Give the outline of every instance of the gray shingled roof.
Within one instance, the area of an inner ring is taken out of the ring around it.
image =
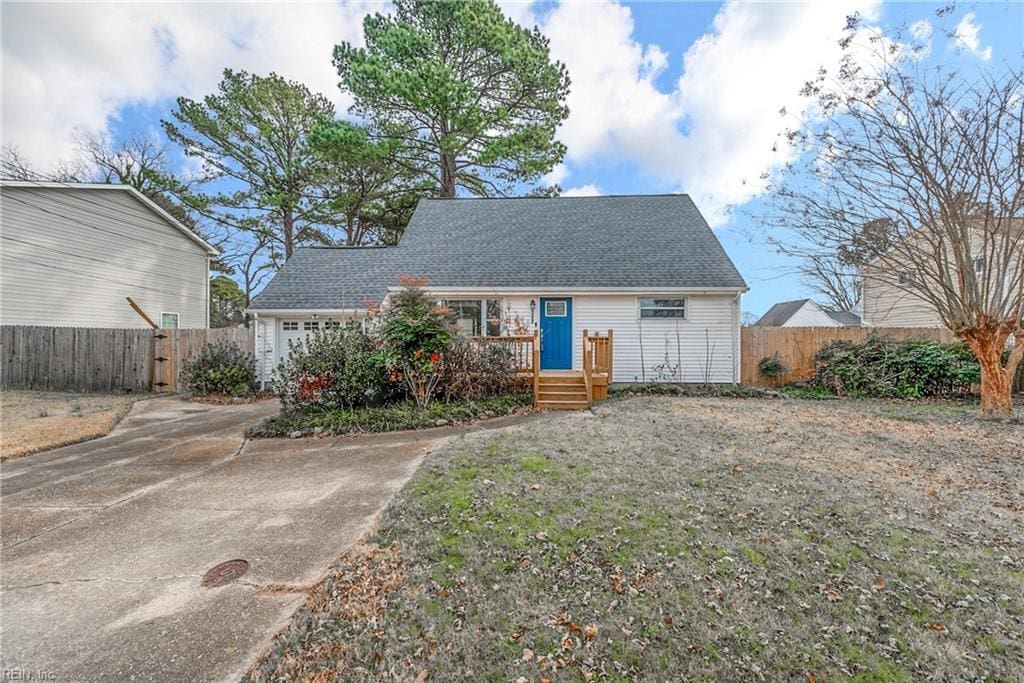
[[[795,313],[807,303],[811,299],[801,299],[792,301],[776,303],[758,320],[753,325],[758,326],[776,327],[784,325]]]
[[[278,309],[360,309],[366,307],[366,301],[380,302],[389,284],[397,281],[398,270],[394,268],[394,253],[397,249],[380,247],[347,248],[339,247],[305,247],[297,249],[266,287],[252,300],[250,308],[263,310]]]
[[[846,311],[824,310],[833,320],[844,326],[861,326],[861,320],[860,316],[854,313]]]
[[[745,282],[688,195],[641,195],[625,196],[486,199],[421,199],[399,246],[383,249],[300,249],[252,304],[252,308],[337,308],[339,298],[380,300],[401,274],[426,277],[432,287],[545,288],[746,288]]]

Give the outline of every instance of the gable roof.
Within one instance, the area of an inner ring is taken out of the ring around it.
[[[772,306],[763,316],[754,323],[754,326],[778,327],[783,325],[798,311],[811,300],[806,298],[797,300],[777,303]]]
[[[398,246],[372,249],[301,248],[252,303],[252,309],[337,309],[342,301],[381,300],[402,274],[427,278],[430,289],[554,290],[588,290],[659,289],[744,291],[747,285],[688,195],[638,195],[624,196],[475,199],[421,199]]]
[[[819,309],[827,316],[840,325],[845,326],[859,326],[862,322],[857,314],[850,312],[829,310],[818,304],[811,299],[806,298],[791,301],[776,303],[759,319],[755,322],[753,326],[774,327],[781,327],[805,306],[809,304]]]
[[[216,256],[220,254],[219,250],[214,247],[142,193],[130,185],[97,183],[70,183],[50,181],[18,180],[0,179],[0,187],[26,188],[33,189],[114,191],[126,192],[190,239],[205,249],[209,255]]]
[[[746,288],[746,284],[688,195],[585,196],[581,197],[482,199],[428,199],[420,202],[398,249],[413,251],[420,257],[416,274],[426,276],[432,285],[443,287],[613,287]]]

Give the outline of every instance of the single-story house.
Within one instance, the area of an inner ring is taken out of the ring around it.
[[[421,200],[398,246],[360,248],[300,247],[252,303],[249,311],[257,318],[256,354],[262,378],[267,381],[294,341],[321,327],[365,318],[399,286],[399,276],[426,278],[428,291],[456,312],[458,323],[468,335],[497,337],[539,331],[541,371],[579,371],[583,361],[582,331],[614,332],[612,382],[667,381],[731,383],[739,381],[740,299],[748,286],[688,195],[640,195],[632,196]]]
[[[218,255],[217,250],[143,194],[129,186],[5,180],[0,182],[0,323],[6,325],[28,325],[115,328],[147,328],[149,324],[129,306],[129,297],[158,325],[165,328],[204,328],[208,326],[210,260]]]
[[[848,327],[860,325],[860,317],[855,313],[844,311],[837,311],[827,309],[811,299],[800,299],[798,300],[776,303],[759,319],[755,322],[753,326],[764,327]]]

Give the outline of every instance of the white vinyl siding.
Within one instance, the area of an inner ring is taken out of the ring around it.
[[[731,383],[738,380],[739,310],[735,295],[686,295],[687,319],[638,319],[639,297],[652,299],[653,295],[599,295],[584,294],[567,297],[572,299],[573,335],[573,368],[582,368],[582,333],[584,329],[605,334],[609,328],[614,331],[613,358],[615,382],[654,381],[654,367],[665,362],[667,339],[670,365],[681,361],[682,369],[677,381],[696,383],[705,381],[705,365],[710,358],[710,382]],[[312,321],[312,316],[298,313],[284,317],[258,316],[256,352],[260,375],[264,381],[269,381],[275,368],[288,351],[288,339],[304,338],[303,322]],[[537,301],[534,323],[539,321],[541,296],[515,296],[501,297],[503,318],[519,313],[525,323],[531,324],[529,301]],[[657,298],[681,298],[675,295],[658,295]],[[641,338],[643,349],[643,361],[641,365]],[[450,296],[454,300],[471,298]]]
[[[628,382],[653,381],[654,367],[665,362],[667,339],[670,365],[682,365],[679,382],[703,382],[705,378],[705,364],[710,357],[710,380],[715,383],[730,383],[738,380],[738,353],[739,335],[738,312],[734,304],[735,295],[685,295],[688,319],[638,319],[638,298],[655,298],[655,295],[597,295],[584,294],[573,296],[573,368],[582,368],[582,333],[584,329],[605,334],[609,328],[613,330],[613,382]],[[539,301],[540,295],[505,297],[503,309],[511,305],[512,314],[519,313],[525,322],[530,323],[529,300]],[[673,295],[657,295],[657,298],[681,298]],[[644,358],[641,364],[641,338]],[[534,318],[539,320],[539,308]]]
[[[904,290],[897,286],[870,276],[868,271],[863,279],[862,300],[862,324],[877,327],[940,327],[944,326],[936,310],[930,303],[915,295]]]
[[[0,320],[3,324],[127,328],[149,327],[125,300],[129,296],[158,324],[163,312],[178,312],[180,328],[205,328],[208,320],[208,256],[205,249],[126,190],[19,187],[0,187],[0,300]]]

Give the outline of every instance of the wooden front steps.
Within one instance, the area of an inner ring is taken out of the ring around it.
[[[537,410],[582,410],[590,407],[590,401],[583,371],[542,371],[539,375],[535,400]]]

